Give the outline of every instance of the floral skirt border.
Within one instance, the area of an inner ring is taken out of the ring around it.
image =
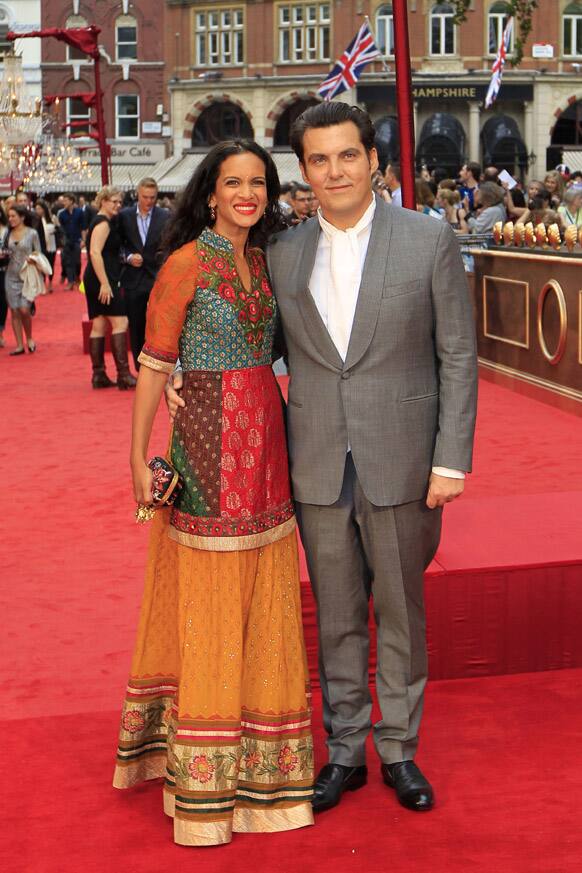
[[[232,832],[266,832],[288,830],[312,824],[313,749],[308,711],[278,714],[243,711],[241,720],[236,722],[231,719],[179,719],[174,703],[174,695],[168,693],[176,684],[176,679],[157,680],[155,686],[140,682],[130,684],[122,714],[114,787],[127,788],[146,780],[164,777],[164,809],[174,820],[174,838],[177,843],[185,845],[212,845],[230,841]]]

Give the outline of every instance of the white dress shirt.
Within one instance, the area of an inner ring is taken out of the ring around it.
[[[372,202],[355,226],[344,231],[337,228],[325,219],[320,208],[317,215],[321,228],[314,266],[309,283],[309,289],[322,320],[343,361],[345,361],[358,299],[363,269],[371,234],[372,224],[376,208],[376,200],[372,197]],[[433,467],[433,473],[451,478],[465,479],[464,472],[441,467]]]

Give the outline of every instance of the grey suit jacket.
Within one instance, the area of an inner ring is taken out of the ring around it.
[[[474,317],[458,243],[447,223],[408,210],[396,209],[378,197],[346,361],[342,362],[307,287],[314,264],[320,229],[316,218],[276,235],[267,249],[268,263],[287,345],[290,376],[287,416],[291,473],[296,501],[328,506],[340,497],[348,441],[358,476],[366,497],[377,506],[397,505],[424,498],[432,465],[470,471],[477,399],[477,368]]]

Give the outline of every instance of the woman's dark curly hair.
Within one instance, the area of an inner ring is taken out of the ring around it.
[[[247,139],[239,139],[219,143],[210,150],[196,170],[178,200],[175,211],[167,223],[162,243],[162,253],[163,259],[185,244],[198,238],[205,227],[213,227],[208,200],[214,192],[222,163],[230,156],[251,152],[264,162],[268,203],[264,214],[259,222],[250,229],[249,238],[249,245],[264,248],[270,235],[286,226],[284,222],[279,204],[280,185],[276,167],[269,153],[255,142]]]

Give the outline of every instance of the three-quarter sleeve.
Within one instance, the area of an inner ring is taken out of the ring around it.
[[[179,354],[179,340],[186,316],[187,308],[195,296],[198,270],[198,260],[195,242],[190,242],[172,254],[160,270],[148,301],[145,339],[145,343],[138,359],[141,364],[161,372],[172,373]]]

